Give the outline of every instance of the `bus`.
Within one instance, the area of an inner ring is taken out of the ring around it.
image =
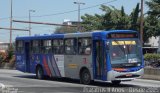
[[[115,84],[119,84],[124,81],[132,80],[136,78],[140,78],[144,72],[144,64],[142,50],[141,41],[140,43],[139,35],[137,31],[129,30],[111,30],[107,31],[97,31],[89,32],[60,34],[40,35],[20,37],[16,37],[16,69],[23,72],[34,73],[38,79],[42,79],[46,76],[60,78],[65,78],[78,79],[81,83],[85,84],[89,84],[93,81],[100,81],[104,82],[109,81]]]

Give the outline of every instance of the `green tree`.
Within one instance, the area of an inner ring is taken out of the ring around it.
[[[146,5],[149,7],[149,11],[147,13],[148,15],[145,20],[144,26],[144,30],[145,38],[144,37],[145,40],[150,37],[155,36],[155,37],[160,35],[160,0],[149,0],[151,1],[146,1]]]
[[[107,7],[109,6],[102,5],[100,9],[104,12],[106,13],[103,15],[101,16],[103,16],[103,20],[102,24],[104,28],[104,29],[108,30],[112,29],[116,29],[118,25],[118,23],[120,19],[120,11],[119,10],[112,6],[113,7]]]
[[[57,34],[72,33],[74,33],[78,30],[77,29],[76,27],[62,26],[62,27],[58,27],[56,28],[54,33]]]
[[[98,30],[102,30],[103,29],[102,25],[103,17],[102,16],[97,14],[93,15],[85,14],[85,15],[81,17],[83,21],[82,24],[83,27],[85,31]]]
[[[104,11],[104,14],[98,15],[99,14],[92,15],[86,14],[83,16],[82,17],[83,22],[81,23],[83,24],[85,29],[88,30],[97,30],[97,29],[101,30],[106,29],[106,30],[115,29],[130,29],[134,27],[137,31],[137,27],[135,27],[135,23],[136,25],[138,21],[139,5],[138,3],[136,9],[131,13],[132,17],[131,17],[125,13],[123,5],[120,10],[116,9],[114,6],[110,6],[109,8],[109,6],[101,5],[100,9],[101,9],[103,13]],[[129,26],[132,25],[134,26]],[[132,19],[133,18],[135,19]]]
[[[151,1],[146,1],[147,6],[148,4],[149,10],[147,13],[151,16],[153,16],[159,19],[160,17],[160,0],[149,0]]]
[[[130,22],[131,26],[130,29],[134,30],[139,31],[139,23],[140,25],[139,16],[140,11],[139,6],[139,2],[136,6],[135,10],[134,8],[130,15],[130,20],[131,24]]]

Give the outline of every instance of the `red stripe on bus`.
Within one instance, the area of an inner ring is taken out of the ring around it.
[[[51,72],[47,63],[46,60],[45,56],[43,56],[43,61],[44,67],[46,71],[48,76],[52,75],[51,74]]]

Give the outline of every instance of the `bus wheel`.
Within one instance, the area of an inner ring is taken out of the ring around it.
[[[42,67],[38,66],[40,67],[37,67],[36,72],[36,78],[39,79],[43,79],[44,77],[44,73]]]
[[[111,84],[117,85],[121,83],[121,81],[119,80],[115,80],[111,82],[113,83]]]
[[[88,70],[86,69],[84,69],[81,73],[80,79],[81,83],[86,84],[90,84],[91,82],[91,76]]]

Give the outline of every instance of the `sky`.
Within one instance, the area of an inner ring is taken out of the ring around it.
[[[29,10],[35,10],[35,12],[31,12],[31,20],[36,22],[40,22],[57,23],[62,24],[64,20],[64,19],[68,19],[72,21],[77,21],[78,19],[78,11],[71,12],[69,13],[64,13],[66,12],[75,10],[79,9],[78,8],[77,4],[72,3],[77,1],[85,3],[85,5],[81,5],[81,16],[87,13],[87,14],[91,14],[94,15],[95,13],[99,14],[103,14],[103,12],[99,9],[101,4],[104,4],[108,6],[114,6],[118,9],[120,9],[122,5],[123,7],[124,5],[125,12],[128,14],[130,14],[133,9],[134,8],[135,8],[137,3],[140,3],[141,0],[13,0],[13,19],[16,20],[21,20],[28,21],[29,19]],[[12,0],[0,0],[0,27],[10,27],[10,5],[11,7],[10,1]],[[57,26],[38,25],[32,24],[31,27],[32,35],[39,34],[41,35],[46,34],[52,34]],[[0,29],[0,42],[9,42],[9,30],[4,30]],[[13,31],[12,41],[15,41],[15,38],[18,36],[28,36],[29,34],[28,32],[20,31]],[[28,28],[28,24],[21,23],[17,23],[13,22],[13,27],[15,28],[26,29]],[[144,10],[145,12],[147,9],[145,5]],[[93,8],[89,8],[87,7],[91,7]],[[86,8],[87,8],[89,9],[83,9]],[[96,6],[94,7],[91,6]]]

